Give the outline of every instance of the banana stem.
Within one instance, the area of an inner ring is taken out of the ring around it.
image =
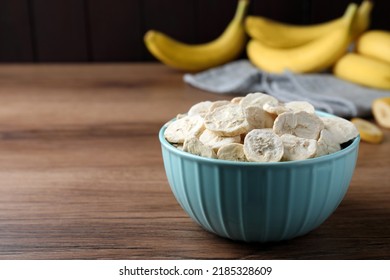
[[[355,26],[354,31],[356,36],[360,35],[362,33],[368,29],[369,29],[371,22],[370,17],[371,11],[373,7],[373,2],[369,0],[364,0],[360,5],[356,13],[357,13],[356,17],[357,17]]]
[[[346,11],[345,10],[344,19],[345,17],[348,21],[349,19],[349,18],[354,16],[358,7],[355,3],[350,3],[352,4],[349,4]]]
[[[233,21],[236,21],[243,22],[250,2],[250,0],[239,0],[238,2],[238,6],[236,10],[235,17],[234,15]]]
[[[349,25],[348,26],[348,30],[350,34],[353,29],[353,24],[355,20],[356,22],[356,15],[358,7],[355,3],[353,3],[348,6],[346,11],[344,15],[345,24]]]

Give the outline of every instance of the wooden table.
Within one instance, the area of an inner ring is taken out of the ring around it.
[[[220,238],[203,230],[190,219],[179,206],[172,195],[165,176],[157,134],[162,124],[180,112],[185,112],[193,104],[200,101],[230,98],[197,90],[182,83],[182,74],[158,64],[106,64],[102,65],[0,65],[0,259],[303,259],[390,259],[390,130],[385,131],[386,141],[380,145],[361,144],[357,168],[345,199],[337,210],[321,227],[305,236],[284,242],[271,244],[247,244]]]

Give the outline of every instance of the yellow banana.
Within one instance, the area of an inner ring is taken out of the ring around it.
[[[390,32],[382,30],[373,30],[365,33],[361,35],[357,42],[356,47],[358,53],[378,59],[390,63]]]
[[[336,76],[343,79],[360,84],[365,86],[388,90],[390,90],[390,63],[384,62],[376,59],[361,55],[353,53],[349,53],[341,58],[335,65],[333,71]]]
[[[351,26],[356,13],[357,5],[350,5],[343,19],[344,23],[342,25],[326,35],[304,45],[293,48],[285,49],[272,48],[259,41],[252,39],[247,46],[247,53],[249,58],[253,64],[262,69],[269,72],[283,72],[286,68],[291,71],[300,73],[313,72],[323,70],[333,65],[346,51],[352,39],[351,30]]]
[[[198,71],[202,70],[223,64],[232,60],[239,56],[245,47],[246,40],[246,36],[243,23],[250,0],[239,0],[235,16],[220,36],[216,39],[208,43],[192,45],[180,42],[160,32],[152,30],[148,31],[144,37],[144,41],[149,51],[159,60],[169,66],[179,69],[189,71]]]
[[[272,47],[281,48],[288,48],[300,46],[324,36],[343,25],[343,20],[344,16],[321,24],[305,25],[295,25],[287,24],[269,19],[264,17],[256,16],[248,16],[245,21],[245,27],[247,32],[251,38],[258,40]],[[370,24],[370,14],[373,6],[372,1],[364,0],[358,8],[355,22],[353,28],[354,36],[356,36],[367,30]],[[351,3],[349,6],[355,4]],[[348,10],[347,7],[345,14]]]

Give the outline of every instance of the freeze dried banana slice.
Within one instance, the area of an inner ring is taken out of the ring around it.
[[[189,115],[186,113],[182,114],[178,113],[180,114],[177,114],[176,119],[180,119],[185,117]]]
[[[239,104],[244,97],[242,96],[238,96],[240,97],[234,97],[233,100],[232,98],[230,102],[234,104]]]
[[[251,129],[269,128],[273,128],[274,119],[271,115],[260,107],[256,106],[250,106],[245,109],[245,113],[247,121],[249,124]]]
[[[323,121],[325,129],[327,129],[332,135],[333,136],[336,143],[341,144],[347,142],[352,139],[358,136],[359,134],[358,130],[357,129],[354,124],[347,120],[340,117],[322,117],[321,120]]]
[[[312,106],[309,102],[303,101],[291,101],[293,102],[289,102],[285,103],[285,107],[293,111],[294,112],[304,111],[308,113],[313,114],[315,113],[315,109],[313,105]]]
[[[218,151],[217,153],[217,157],[218,159],[234,161],[247,161],[244,151],[244,147],[243,144],[239,143],[229,143],[231,144],[226,144],[221,147]]]
[[[302,160],[315,157],[317,150],[317,141],[313,139],[308,139],[302,138],[289,134],[285,134],[280,137],[283,143],[284,148],[284,152],[282,160],[287,161],[298,160]]]
[[[199,140],[204,144],[212,148],[214,151],[218,151],[219,148],[224,145],[232,143],[240,143],[241,139],[240,135],[229,137],[221,136],[210,130],[206,129],[205,129],[199,137]]]
[[[355,126],[357,129],[360,135],[362,141],[366,141],[366,142],[374,144],[378,144],[382,142],[384,137],[384,134],[380,128],[373,123],[363,119],[359,118],[355,118],[351,119],[351,121]]]
[[[203,144],[197,137],[191,137],[184,140],[183,151],[196,155],[209,158],[216,158],[216,155],[212,148]]]
[[[213,102],[209,101],[204,101],[196,104],[191,107],[188,112],[188,116],[192,116],[199,115],[203,117],[208,113],[211,106],[212,106]]]
[[[291,134],[302,138],[313,139],[317,140],[319,136],[320,131],[324,128],[324,124],[319,117],[313,114],[308,113],[304,111],[298,112],[286,112],[279,115],[275,120],[273,127],[275,133],[280,136],[284,134]]]
[[[317,157],[330,154],[339,151],[341,148],[340,144],[336,141],[332,134],[326,129],[323,129],[320,134],[320,136],[317,142],[317,148],[316,157]]]
[[[219,135],[224,136],[236,136],[241,134],[247,132],[249,126],[244,113],[240,105],[234,104],[230,104],[222,106],[216,108],[205,116],[205,127]]]
[[[275,98],[267,94],[259,92],[255,93],[251,93],[246,95],[239,103],[244,110],[248,107],[251,106],[258,106],[262,108],[264,104],[268,103],[273,104],[277,104],[280,102]]]
[[[212,103],[209,109],[209,112],[213,111],[215,108],[220,107],[225,105],[230,104],[230,101],[224,100],[218,100],[220,101],[216,101]]]
[[[280,161],[282,157],[284,152],[284,148],[283,143],[279,136],[275,134],[272,130],[268,129],[252,129],[246,136],[244,140],[244,152],[248,161],[259,162],[276,162]]]
[[[183,150],[183,144],[172,144],[173,146],[179,150]]]
[[[282,103],[275,104],[271,102],[272,103],[268,102],[263,105],[263,109],[267,112],[274,115],[279,115],[286,112],[291,111],[293,111],[292,110],[288,108]]]
[[[164,133],[164,137],[166,138],[168,142],[173,143],[183,143],[186,138],[194,136],[198,136],[204,129],[204,119],[198,115],[193,116],[186,116],[179,119],[174,120],[173,122],[169,123]]]

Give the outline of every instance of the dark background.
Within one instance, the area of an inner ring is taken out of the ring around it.
[[[137,61],[154,60],[144,47],[142,39],[144,33],[151,28],[165,32],[177,39],[190,43],[202,43],[217,37],[223,30],[234,14],[237,0],[0,0],[0,62],[98,62],[121,61]],[[252,0],[249,11],[253,15],[260,15],[294,24],[305,24],[322,22],[341,16],[350,0]],[[390,29],[390,0],[376,0],[374,4],[371,29]],[[354,1],[359,4],[362,0]]]

